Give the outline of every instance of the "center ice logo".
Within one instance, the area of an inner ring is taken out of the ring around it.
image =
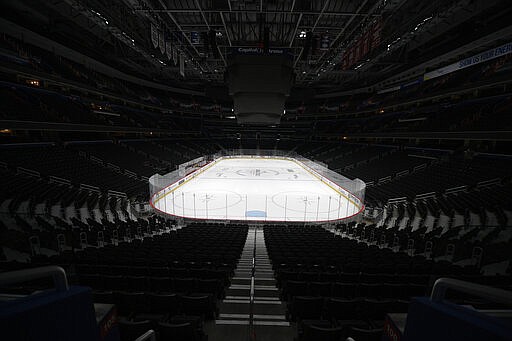
[[[276,176],[280,174],[279,171],[271,169],[262,169],[255,168],[251,169],[241,169],[237,171],[236,170],[236,174],[246,177],[269,177]]]

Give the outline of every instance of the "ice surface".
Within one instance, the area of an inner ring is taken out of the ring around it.
[[[322,221],[339,219],[354,215],[360,209],[335,188],[331,187],[304,168],[301,164],[290,160],[279,159],[235,158],[218,160],[213,166],[208,166],[195,177],[173,190],[168,192],[154,203],[155,207],[161,211],[178,216],[202,219],[288,221]]]

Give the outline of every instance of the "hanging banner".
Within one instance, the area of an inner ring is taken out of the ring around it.
[[[179,71],[181,76],[184,77],[185,77],[185,58],[183,54],[180,54],[179,63]]]
[[[200,39],[199,32],[195,31],[191,31],[190,34],[190,39],[192,44],[196,45],[200,44]]]
[[[156,27],[152,22],[151,24],[151,39],[154,47],[157,48],[158,46],[158,32]]]
[[[172,52],[172,57],[174,65],[177,65],[178,63],[178,52],[176,48],[174,48]]]
[[[164,32],[160,31],[159,32],[159,47],[162,54],[165,54],[166,49],[165,42]]]
[[[342,69],[346,70],[352,67],[359,62],[369,54],[373,49],[377,48],[380,44],[381,40],[380,35],[381,37],[382,24],[380,19],[377,19],[369,25],[367,29],[360,35],[350,44],[347,47],[342,57]]]
[[[381,41],[382,24],[382,20],[381,19],[377,19],[372,26],[371,30],[370,31],[370,38],[369,36],[370,44],[369,49],[372,50],[376,48],[380,45]]]
[[[169,61],[171,60],[173,51],[172,50],[172,45],[171,41],[167,41],[166,44],[166,55]]]
[[[480,53],[446,66],[424,74],[424,80],[432,79],[456,71],[475,65],[512,53],[512,42],[510,42],[497,47]]]
[[[325,51],[329,49],[330,45],[330,37],[327,35],[322,35],[320,45],[320,50]]]

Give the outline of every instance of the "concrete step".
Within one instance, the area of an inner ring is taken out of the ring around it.
[[[255,289],[254,296],[255,294],[255,297],[263,296],[264,297],[276,297],[276,298],[280,296],[280,292],[279,292],[276,287],[276,290],[261,290]]]
[[[255,280],[255,285],[269,285],[276,286],[276,280],[272,278],[262,278],[256,277]]]
[[[247,320],[237,320],[231,319],[233,320],[215,320],[215,324],[218,325],[249,325],[249,321]]]
[[[286,327],[290,327],[290,323],[286,321],[268,321],[256,320],[252,322],[256,326],[273,326]],[[249,325],[249,321],[247,320],[239,320],[234,319],[230,320],[215,320],[215,324],[218,325]]]
[[[255,285],[254,288],[256,290],[272,291],[276,291],[278,290],[276,286],[272,285]]]
[[[250,285],[251,281],[251,278],[249,277],[233,277],[231,281],[232,284],[245,285]]]
[[[279,301],[279,298],[277,297],[263,296],[255,296],[255,300],[262,301]],[[226,295],[225,300],[245,300],[249,299],[249,296],[227,296]]]
[[[249,305],[250,301],[248,297],[246,300],[236,299],[225,299],[222,301],[222,305],[233,304],[242,304]],[[225,309],[221,310],[224,311],[225,311]],[[235,296],[237,296],[236,294]]]
[[[272,272],[259,272],[255,274],[257,279],[274,279],[274,273]]]
[[[253,314],[253,319],[256,320],[286,320],[286,316],[283,314]],[[218,317],[219,321],[220,319],[224,320],[235,319],[245,320],[250,318],[250,314],[225,314],[221,313]]]
[[[249,296],[250,292],[250,289],[236,289],[228,288],[226,291],[226,295],[233,296]]]
[[[238,314],[224,313],[220,313],[218,317],[218,319],[248,319],[250,318],[250,314]]]
[[[284,327],[290,327],[290,323],[286,321],[253,321],[253,324],[256,326],[267,326]]]

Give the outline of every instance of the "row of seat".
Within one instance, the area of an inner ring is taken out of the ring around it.
[[[360,282],[369,283],[377,283],[381,282],[388,283],[404,283],[425,284],[429,283],[431,276],[419,274],[393,274],[379,273],[379,274],[359,272],[350,273],[342,272],[305,272],[285,270],[279,270],[275,272],[278,285],[282,285],[282,282],[290,280],[296,281],[319,282],[331,282],[356,283]]]
[[[201,279],[218,279],[227,284],[232,273],[232,267],[226,264],[225,266],[212,264],[203,264],[199,263],[199,267],[190,268],[184,267],[161,267],[152,266],[148,267],[136,266],[110,266],[102,265],[78,264],[76,268],[77,273],[82,274],[116,275],[125,276],[136,276],[159,277],[175,277],[184,278],[191,277]]]
[[[404,313],[408,311],[409,301],[401,300],[385,300],[363,299],[364,298],[355,299],[325,298],[305,296],[296,296],[287,305],[287,311],[291,320],[300,322],[306,320],[322,320],[329,321],[333,324],[344,325],[351,325],[363,328],[373,327],[378,328],[383,326],[383,322],[387,313]]]
[[[171,321],[175,323],[160,322],[156,323],[149,320],[131,321],[123,320],[119,322],[120,335],[121,341],[133,341],[150,330],[156,330],[157,339],[160,340],[187,341],[207,341],[207,336],[191,322],[187,321]]]
[[[223,298],[225,283],[218,279],[175,278],[167,277],[126,276],[106,276],[95,274],[85,274],[79,276],[81,285],[89,286],[96,290],[121,290],[131,292],[176,293],[186,294],[197,293],[207,293],[212,295],[217,298]]]
[[[377,341],[381,339],[386,313],[407,313],[409,302],[401,300],[344,299],[334,298],[325,299],[317,297],[296,296],[287,304],[287,314],[289,319],[297,322],[298,330],[298,340],[310,341],[319,340],[343,340],[348,337],[361,341]]]
[[[210,295],[200,293],[188,295],[182,295],[174,293],[161,294],[137,292],[107,291],[94,291],[93,294],[94,301],[98,303],[108,303],[115,304],[118,310],[118,314],[124,318],[130,320],[148,319],[156,321],[164,321],[176,316],[195,316],[207,320],[215,318],[218,313],[218,309],[215,298]]]
[[[305,296],[349,298],[363,297],[376,298],[409,299],[416,296],[424,296],[427,292],[427,286],[419,284],[407,283],[365,283],[315,282],[295,281],[289,280],[282,283],[282,298],[289,301],[296,296]]]

